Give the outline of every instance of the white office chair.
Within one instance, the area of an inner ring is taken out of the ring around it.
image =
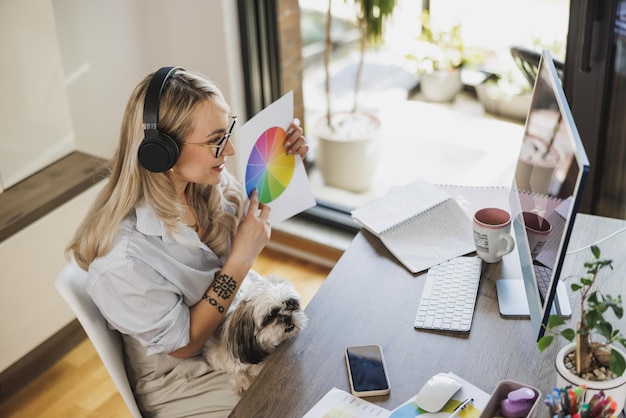
[[[55,279],[55,287],[73,311],[95,348],[132,415],[136,418],[141,418],[140,412],[129,383],[125,367],[123,343],[120,335],[115,331],[109,329],[105,320],[99,310],[85,290],[87,273],[73,262],[69,262]]]

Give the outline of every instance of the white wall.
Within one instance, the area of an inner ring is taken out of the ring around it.
[[[2,269],[0,280],[0,328],[2,335],[0,342],[0,371],[5,369],[44,341],[75,318],[54,287],[54,279],[65,264],[63,250],[103,184],[100,183],[27,227],[0,244],[0,265]]]
[[[90,153],[107,158],[111,156],[116,146],[123,112],[131,91],[146,75],[162,66],[175,65],[201,72],[216,82],[225,95],[235,114],[241,114],[245,108],[243,104],[243,79],[241,67],[236,3],[231,0],[179,0],[175,2],[166,0],[52,0],[58,30],[61,55],[66,77],[67,88],[78,149]]]
[[[67,94],[64,87],[64,78],[52,6],[49,0],[0,0],[0,54],[2,61],[0,68],[0,124],[2,133],[0,137],[0,192],[67,154],[75,148],[75,144]]]
[[[135,85],[149,73],[164,65],[178,65],[201,72],[216,81],[224,93],[236,115],[245,112],[238,31],[236,2],[229,0],[89,0],[25,0],[0,0],[0,35],[4,35],[2,23],[11,22],[12,28],[31,27],[33,16],[53,14],[58,38],[51,37],[42,42],[41,37],[21,37],[24,42],[37,41],[32,48],[50,44],[50,65],[39,65],[35,68],[19,68],[6,64],[2,66],[0,81],[9,80],[24,83],[16,74],[26,70],[27,76],[60,77],[69,109],[51,121],[67,124],[70,119],[76,149],[107,158],[111,156],[117,143],[122,116],[128,97]],[[94,198],[96,188],[92,188],[0,244],[0,267],[0,371],[4,370],[70,322],[73,316],[53,286],[53,281],[65,262],[62,251]],[[22,109],[10,107],[10,102],[27,101],[26,93],[18,89],[11,90],[11,100],[1,100],[6,93],[1,83],[0,112],[1,121],[22,117]],[[0,139],[0,152],[10,160],[12,148],[18,147],[20,152],[30,152],[22,142],[26,137],[8,137],[4,131]],[[0,52],[1,56],[17,57],[20,53],[14,46],[3,41],[0,36]],[[58,75],[59,67],[53,60],[55,46],[65,74]],[[39,88],[41,96],[53,90]]]

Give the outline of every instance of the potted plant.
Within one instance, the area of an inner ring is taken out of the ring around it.
[[[545,330],[545,334],[538,342],[539,351],[545,350],[558,335],[571,342],[558,353],[556,361],[558,387],[587,385],[588,397],[601,390],[618,403],[618,411],[622,410],[626,396],[626,377],[624,373],[626,367],[625,354],[617,345],[626,346],[626,340],[620,330],[616,329],[605,316],[610,310],[619,319],[623,317],[622,295],[614,297],[595,289],[599,274],[606,267],[612,268],[612,260],[600,259],[600,247],[592,246],[593,261],[583,263],[587,273],[570,286],[572,291],[580,293],[580,316],[576,324],[576,329],[571,328],[559,329],[566,324],[560,315],[551,315]]]
[[[475,86],[477,97],[483,106],[486,112],[500,116],[523,122],[526,120],[532,97],[532,86],[530,86],[519,70],[512,69],[501,74],[496,78],[490,78],[483,82]]]
[[[432,25],[429,12],[425,10],[422,14],[422,31],[411,53],[407,55],[408,59],[415,61],[416,65],[416,70],[420,78],[420,91],[426,100],[436,102],[444,102],[453,100],[462,87],[461,74],[461,68],[465,61],[465,53],[461,33],[461,27],[460,22],[445,30],[436,30]]]
[[[351,111],[334,112],[332,106],[329,69],[332,48],[331,31],[331,8],[332,0],[329,0],[326,20],[324,61],[325,79],[326,114],[315,123],[314,134],[318,141],[318,145],[316,163],[326,184],[332,186],[355,192],[365,191],[369,188],[373,177],[375,164],[378,158],[377,153],[381,124],[378,118],[367,112],[358,110],[357,103],[366,50],[383,42],[384,22],[392,13],[396,5],[396,0],[354,0],[357,24],[360,32],[359,59],[355,78],[353,107]]]

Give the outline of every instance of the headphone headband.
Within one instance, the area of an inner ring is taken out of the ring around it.
[[[138,159],[142,166],[148,170],[154,172],[163,172],[169,170],[176,162],[179,155],[179,148],[176,141],[167,134],[158,130],[157,126],[159,119],[159,111],[161,96],[165,84],[174,72],[183,68],[179,67],[163,67],[155,72],[148,86],[144,100],[144,104],[143,121],[145,126],[144,131],[145,136],[138,150]]]
[[[159,106],[162,92],[166,82],[174,72],[181,67],[161,67],[154,75],[148,86],[144,102],[144,106],[143,119],[146,129],[156,129],[156,126],[159,120]]]

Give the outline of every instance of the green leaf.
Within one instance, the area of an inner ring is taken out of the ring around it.
[[[606,295],[605,300],[605,305],[613,310],[614,314],[616,315],[616,317],[621,319],[623,315],[623,310],[621,296],[620,294],[617,298],[614,298],[610,295]]]
[[[626,362],[622,355],[616,350],[612,349],[610,359],[609,366],[610,370],[614,372],[618,376],[622,376],[626,368]]]
[[[612,260],[601,260],[597,262],[599,266],[599,268],[602,268],[608,266],[612,268]]]
[[[612,326],[610,323],[606,322],[602,322],[597,324],[595,328],[599,334],[608,339],[612,338],[613,331]]]
[[[544,335],[543,337],[539,339],[538,344],[538,348],[540,352],[541,352],[547,348],[552,342],[554,338],[552,335]]]
[[[565,323],[564,319],[559,315],[551,315],[548,320],[548,324],[547,325],[548,329],[551,329],[558,326],[564,325]]]
[[[574,284],[571,284],[571,288],[573,292],[577,291],[582,288],[582,286],[576,283],[572,283]]]
[[[595,258],[598,259],[600,256],[600,248],[598,247],[599,246],[593,245],[591,246],[591,250]]]
[[[599,311],[591,310],[593,311],[588,311],[586,314],[586,321],[589,328],[595,328],[596,324],[603,321],[602,316],[602,315]]]
[[[572,341],[573,341],[576,335],[576,333],[573,329],[569,328],[562,331],[561,334],[564,338],[571,342]]]

